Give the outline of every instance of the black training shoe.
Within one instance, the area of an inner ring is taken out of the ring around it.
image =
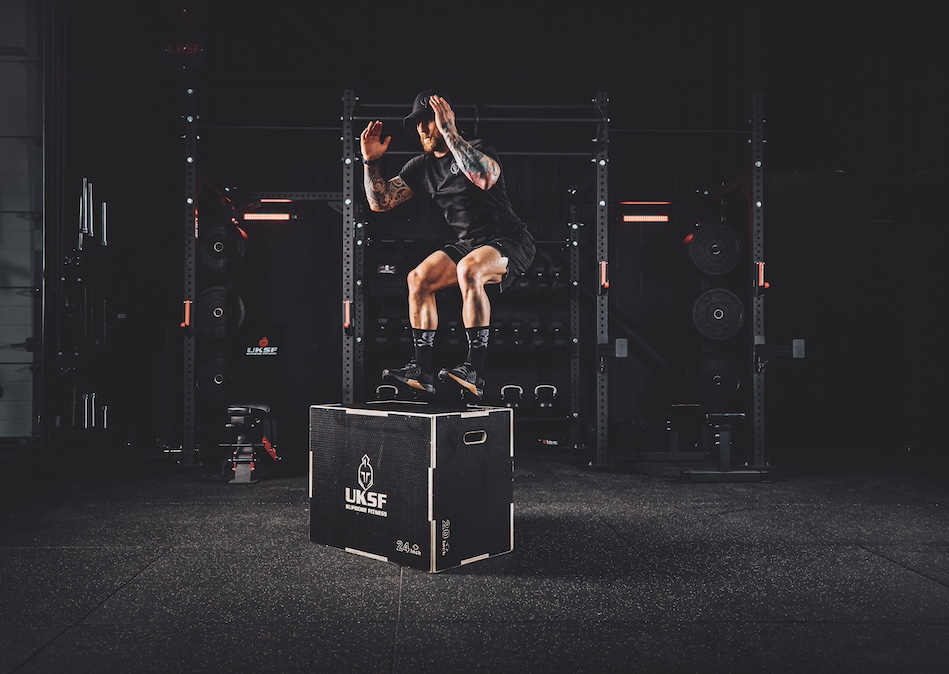
[[[439,373],[438,377],[442,382],[456,384],[476,397],[480,399],[483,395],[484,379],[479,376],[471,363],[466,362],[451,369],[442,369]]]
[[[433,376],[423,372],[415,360],[411,360],[406,366],[396,369],[383,369],[382,376],[383,381],[393,383],[397,385],[401,388],[413,391],[420,391],[432,394],[436,393],[433,384]]]

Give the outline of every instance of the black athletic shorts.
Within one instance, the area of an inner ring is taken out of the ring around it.
[[[508,258],[508,268],[500,283],[500,288],[502,292],[513,284],[519,275],[527,271],[533,261],[535,253],[535,242],[529,231],[525,228],[522,232],[511,235],[502,235],[494,238],[482,240],[462,239],[447,244],[443,249],[456,265],[467,255],[481,246],[488,245],[498,250],[502,256]]]

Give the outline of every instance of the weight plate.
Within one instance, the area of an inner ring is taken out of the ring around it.
[[[741,243],[736,233],[731,229],[722,225],[702,225],[686,238],[687,252],[692,262],[701,272],[711,275],[722,275],[732,270],[740,260],[741,254]]]
[[[198,261],[205,269],[217,273],[223,273],[239,265],[246,255],[247,243],[247,236],[245,232],[234,224],[218,225],[200,226],[199,231],[197,253]]]
[[[688,385],[700,403],[719,406],[725,405],[733,401],[740,387],[740,376],[738,367],[732,359],[718,355],[711,355],[704,358],[687,373]]]
[[[244,321],[246,314],[244,303],[240,296],[230,291],[224,286],[212,286],[202,291],[198,296],[195,302],[195,313],[194,320],[197,331],[204,336],[217,339],[226,337],[230,331],[240,328]]]
[[[692,309],[692,320],[697,330],[704,336],[710,339],[719,340],[727,339],[737,334],[743,324],[744,312],[741,300],[735,293],[723,288],[714,288],[704,292],[696,299]]]
[[[195,375],[195,383],[197,392],[200,398],[209,403],[222,403],[226,400],[229,381],[226,356],[220,353],[212,353],[203,359],[197,367]]]

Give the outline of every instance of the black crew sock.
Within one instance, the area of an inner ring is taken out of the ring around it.
[[[424,374],[431,375],[432,371],[432,356],[436,331],[412,328],[412,334],[415,347],[415,360]]]
[[[475,327],[473,328],[466,328],[466,334],[468,341],[468,354],[465,361],[472,364],[480,376],[483,372],[486,353],[489,339],[490,327]]]

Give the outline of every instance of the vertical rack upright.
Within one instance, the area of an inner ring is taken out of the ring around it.
[[[183,320],[181,324],[183,331],[183,416],[181,459],[184,465],[193,465],[196,461],[197,450],[195,436],[195,336],[191,322],[193,317],[192,309],[196,291],[196,246],[198,221],[197,200],[197,106],[194,88],[189,87],[186,91],[185,109],[184,156],[185,165],[184,182],[184,257]]]
[[[596,346],[597,350],[596,395],[596,468],[608,467],[609,381],[609,359],[604,349],[609,343],[609,331],[608,260],[609,252],[608,229],[608,123],[608,98],[604,92],[598,92],[594,103],[601,117],[597,138],[595,159],[596,171],[596,258],[598,265],[598,291],[596,301]]]
[[[754,354],[757,347],[765,344],[764,327],[764,289],[758,281],[758,270],[764,263],[764,167],[763,150],[764,142],[763,131],[764,123],[762,94],[753,94],[752,105],[751,165],[750,170],[751,181],[750,218],[750,237],[752,261],[752,314],[753,344],[750,352]],[[753,366],[752,414],[753,418],[753,465],[762,468],[766,465],[764,439],[764,363],[752,354]]]
[[[342,402],[351,405],[362,399],[362,359],[361,346],[363,304],[361,295],[362,251],[361,245],[357,245],[357,228],[355,194],[357,151],[354,137],[353,118],[356,99],[353,90],[345,90],[343,97],[342,134],[343,149],[342,238],[342,322],[343,329],[342,350]]]

